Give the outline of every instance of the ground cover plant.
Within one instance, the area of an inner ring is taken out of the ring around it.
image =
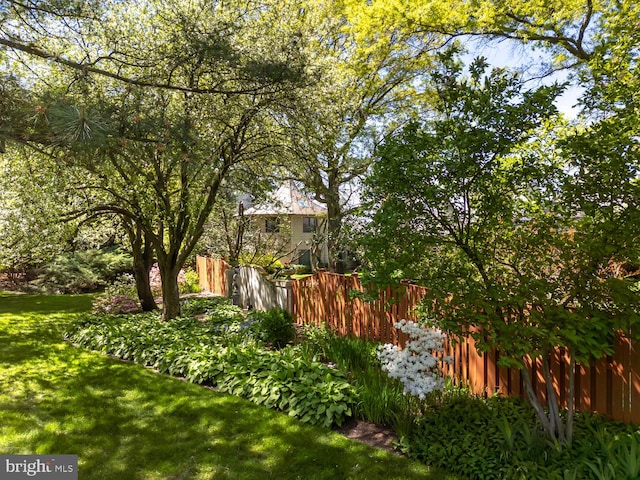
[[[89,314],[82,316],[70,330],[67,337],[76,344],[155,368],[160,372],[183,377],[190,382],[214,386],[217,390],[244,397],[258,404],[283,411],[308,423],[329,426],[342,424],[345,418],[351,416],[351,407],[355,402],[355,392],[343,372],[299,355],[295,348],[277,350],[266,348],[261,342],[264,332],[272,333],[272,318],[283,318],[278,311],[263,316],[267,323],[267,329],[256,328],[255,318],[246,320],[237,307],[220,303],[202,319],[191,317],[177,318],[170,322],[162,321],[158,312],[130,315]],[[266,336],[270,344],[274,337],[270,334]],[[192,302],[191,310],[200,311]]]
[[[377,353],[381,344],[354,337],[342,337],[334,332],[323,327],[306,326],[303,336],[304,340],[300,346],[302,353],[310,358],[332,364],[348,373],[350,381],[358,393],[357,402],[354,406],[354,417],[380,425],[389,426],[402,438],[412,429],[416,417],[421,415],[422,410],[435,401],[438,394],[434,394],[423,400],[404,394],[404,386],[400,381],[389,377],[383,369]]]
[[[103,479],[254,479],[258,478],[309,479],[363,478],[372,479],[453,479],[457,478],[399,456],[352,441],[327,429],[303,424],[285,415],[253,404],[237,397],[219,393],[155,372],[147,368],[74,347],[61,339],[74,313],[89,310],[92,298],[88,296],[33,296],[0,294],[0,451],[9,454],[75,453],[79,455],[80,478]]]
[[[502,479],[578,479],[635,478],[640,474],[640,433],[633,427],[612,422],[591,414],[577,414],[574,443],[566,447],[546,437],[533,409],[522,400],[498,397],[482,398],[473,396],[465,389],[447,382],[443,391],[435,391],[421,397],[406,394],[404,384],[383,371],[377,343],[351,337],[341,337],[326,328],[306,327],[296,344],[278,348],[262,339],[256,324],[264,314],[246,318],[238,308],[221,299],[188,299],[185,310],[200,312],[198,318],[182,318],[163,323],[158,314],[82,316],[73,324],[69,338],[82,345],[156,368],[162,372],[182,376],[191,382],[208,384],[223,392],[246,398],[255,403],[296,416],[304,422],[326,426],[339,425],[350,416],[393,428],[399,437],[398,448],[408,456],[465,478]]]
[[[281,348],[290,343],[295,339],[296,333],[292,314],[286,310],[277,308],[266,311],[251,311],[250,318],[254,323],[253,331],[257,338],[278,348]]]
[[[640,477],[640,432],[636,427],[610,421],[601,416],[585,413],[576,414],[575,439],[569,448],[549,440],[544,433],[533,408],[521,399],[494,396],[486,399],[472,395],[470,390],[446,380],[442,392],[433,391],[422,400],[416,396],[403,394],[404,386],[400,381],[388,378],[381,368],[377,343],[351,337],[341,337],[323,328],[312,327],[305,332],[306,340],[304,347],[306,354],[332,362],[349,372],[351,381],[360,394],[353,415],[379,424],[391,426],[400,438],[396,446],[407,455],[469,479],[520,479],[524,480],[571,479],[631,479]]]
[[[291,344],[295,334],[292,316],[279,308],[265,312],[252,312],[245,318],[240,309],[222,297],[186,298],[182,307],[183,314],[191,314],[165,323],[157,312],[129,315],[94,314],[81,316],[67,332],[67,338],[76,344],[154,368],[161,372],[182,377],[191,382],[213,386],[218,390],[247,398],[255,403],[280,410],[307,423],[338,426],[351,417],[391,427],[400,434],[406,434],[425,403],[403,394],[403,385],[383,372],[377,354],[377,344],[354,338],[342,338],[323,328],[307,328],[296,345]]]
[[[600,416],[587,413],[576,413],[575,438],[570,447],[563,447],[558,443],[549,440],[537,420],[535,411],[522,400],[497,396],[484,399],[462,392],[443,397],[437,407],[426,410],[409,434],[402,439],[402,450],[410,456],[431,465],[439,465],[466,478],[512,480],[621,479],[632,479],[640,477],[640,433],[636,427],[610,421]]]

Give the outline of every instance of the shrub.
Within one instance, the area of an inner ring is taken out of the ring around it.
[[[298,264],[287,264],[289,265],[284,265],[282,269],[277,272],[279,278],[287,278],[296,275],[302,275],[311,273],[311,267],[306,265]]]
[[[92,304],[92,310],[96,313],[101,313],[124,314],[135,313],[140,311],[140,304],[138,300],[127,296],[118,296],[103,295],[96,298]]]
[[[238,261],[240,265],[256,265],[261,267],[265,269],[268,273],[272,274],[277,272],[283,269],[284,265],[281,261],[276,255],[267,253],[259,256],[252,256],[243,252],[239,257]]]
[[[199,282],[199,277],[196,271],[191,269],[187,269],[183,274],[179,276],[179,289],[181,293],[199,293],[201,290]]]
[[[281,348],[295,339],[296,333],[293,316],[287,310],[279,309],[271,309],[265,312],[259,311],[252,311],[249,318],[254,322],[252,328],[257,339],[274,346],[277,348]]]
[[[131,258],[129,254],[118,248],[112,248],[101,250],[91,250],[68,253],[58,256],[44,268],[42,272],[32,284],[33,287],[49,292],[62,293],[75,293],[94,292],[103,289],[119,275],[131,269]]]
[[[452,359],[443,356],[443,343],[446,336],[439,330],[425,328],[417,323],[412,321],[401,320],[395,324],[395,328],[410,336],[403,349],[391,344],[386,344],[378,348],[378,356],[382,364],[382,369],[387,372],[389,376],[400,380],[404,386],[404,393],[416,396],[422,400],[430,393],[442,389],[444,385],[444,377],[441,370],[440,362],[451,363]]]
[[[138,312],[140,308],[134,276],[129,273],[119,275],[114,282],[105,289],[105,293],[95,298],[92,304],[92,311],[95,313],[103,313],[122,314]]]

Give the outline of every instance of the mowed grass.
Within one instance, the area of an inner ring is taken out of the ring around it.
[[[302,424],[296,420],[238,398],[222,394],[151,371],[140,366],[111,359],[99,354],[76,348],[61,339],[64,326],[73,314],[90,308],[91,296],[32,296],[0,294],[0,454],[79,454],[79,478],[84,479],[349,479],[452,479],[456,478],[402,457],[355,442],[331,431]]]

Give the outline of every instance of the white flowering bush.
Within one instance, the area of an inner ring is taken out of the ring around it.
[[[426,328],[413,321],[401,320],[393,326],[410,337],[403,350],[391,344],[380,345],[377,353],[382,365],[382,369],[388,373],[389,377],[399,379],[404,384],[404,395],[409,394],[417,397],[422,400],[431,392],[437,390],[442,390],[444,383],[443,375],[439,366],[440,362],[451,363],[452,359],[443,355],[443,345],[446,335],[441,330]]]

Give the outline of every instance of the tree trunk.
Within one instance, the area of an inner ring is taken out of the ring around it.
[[[328,190],[325,197],[327,208],[327,241],[329,265],[329,270],[334,273],[344,273],[344,266],[340,258],[340,253],[341,247],[340,236],[342,224],[342,211],[340,203],[340,197],[337,183],[330,177]]]
[[[569,393],[567,401],[567,414],[564,423],[560,414],[560,405],[553,384],[548,356],[543,356],[542,360],[543,368],[543,374],[545,381],[547,393],[547,413],[538,398],[533,388],[531,378],[526,368],[521,369],[527,398],[534,409],[538,417],[545,432],[552,441],[556,441],[565,446],[570,446],[572,442],[574,421],[575,391],[575,371],[576,365],[575,360],[571,356],[569,368]]]
[[[134,275],[136,283],[137,294],[141,305],[142,310],[146,312],[156,310],[158,307],[154,298],[150,283],[149,275],[152,264],[149,265],[142,259],[134,257]]]
[[[169,321],[179,316],[181,311],[180,302],[180,295],[178,281],[179,268],[172,262],[168,262],[166,257],[162,259],[159,259],[159,266],[162,283],[162,294],[163,300],[162,317],[163,321]]]
[[[558,398],[555,391],[549,363],[549,353],[542,356],[543,370],[543,374],[545,381],[547,393],[547,403],[551,428],[554,432],[554,437],[560,442],[564,444],[566,440],[565,437],[565,429],[560,414],[560,408]]]
[[[522,374],[525,391],[530,404],[531,404],[535,411],[544,431],[548,434],[551,439],[555,439],[555,435],[548,417],[546,415],[544,408],[539,400],[533,387],[531,377],[527,368],[524,365],[520,370]]]
[[[150,241],[140,228],[136,227],[128,227],[127,230],[132,250],[134,279],[135,278],[137,294],[143,311],[152,311],[158,308],[153,295],[150,283],[149,274],[153,264],[153,251]]]

